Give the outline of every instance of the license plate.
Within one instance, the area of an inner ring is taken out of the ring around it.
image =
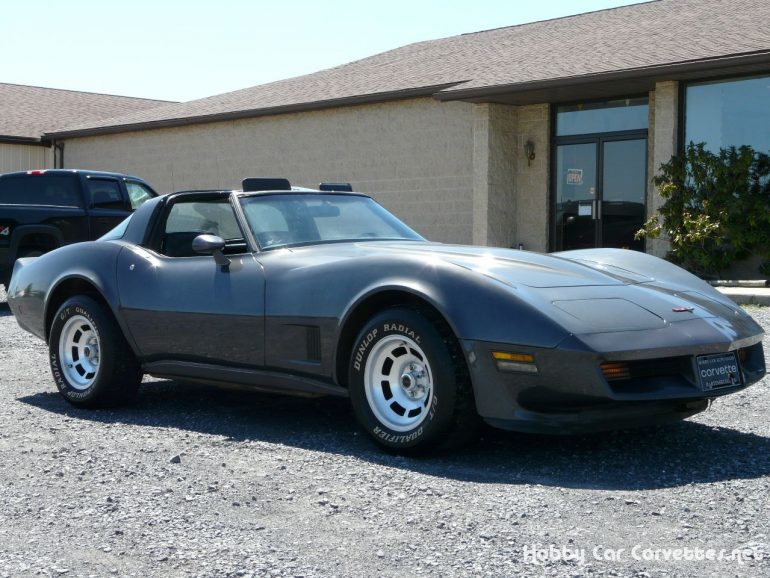
[[[736,356],[734,352],[722,354],[704,355],[696,357],[696,365],[698,384],[702,390],[707,391],[725,387],[729,387],[741,385],[742,381],[741,371]]]

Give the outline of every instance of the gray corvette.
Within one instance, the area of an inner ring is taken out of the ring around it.
[[[761,328],[740,308],[699,279],[669,263],[640,252],[596,249],[546,255],[522,251],[429,243],[365,194],[300,190],[182,192],[150,200],[101,240],[63,247],[38,258],[19,259],[8,290],[8,302],[20,326],[48,342],[52,375],[64,399],[77,406],[98,407],[127,402],[137,393],[142,374],[303,395],[348,396],[361,426],[381,445],[396,452],[422,451],[468,439],[481,419],[496,427],[529,432],[565,433],[627,427],[683,419],[707,408],[712,400],[747,387],[765,375]]]

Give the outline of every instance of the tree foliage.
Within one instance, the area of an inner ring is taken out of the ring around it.
[[[733,262],[757,253],[764,259],[759,271],[770,276],[770,157],[747,146],[722,148],[717,154],[706,150],[704,145],[690,143],[682,155],[676,155],[660,168],[660,174],[654,178],[654,183],[665,202],[657,215],[652,216],[637,234],[637,238],[645,236],[655,238],[665,234],[671,244],[670,259],[703,276],[717,275],[728,268]]]

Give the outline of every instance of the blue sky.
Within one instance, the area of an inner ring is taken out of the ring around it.
[[[0,36],[0,82],[172,100],[188,100],[218,94],[332,67],[413,42],[570,15],[636,3],[632,0],[544,0],[534,1],[472,0],[390,0],[380,3],[349,0],[290,0],[265,2],[258,0],[221,0],[217,2],[192,0],[132,0],[128,2],[80,0],[38,0],[2,3],[3,24]]]

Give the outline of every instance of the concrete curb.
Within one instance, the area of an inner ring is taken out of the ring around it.
[[[770,280],[717,280],[708,282],[715,287],[729,287],[752,288],[770,288]]]
[[[740,305],[755,305],[770,306],[770,288],[762,287],[722,286],[717,286],[716,289],[725,295],[729,297],[735,302]]]

